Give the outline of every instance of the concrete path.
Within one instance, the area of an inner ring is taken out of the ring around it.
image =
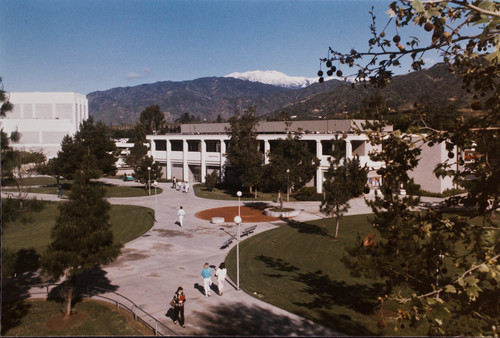
[[[200,272],[205,261],[218,267],[235,243],[224,249],[220,249],[221,244],[230,237],[227,233],[237,234],[235,223],[214,224],[197,218],[193,215],[200,210],[218,207],[238,205],[237,197],[234,201],[222,201],[202,199],[195,196],[192,191],[186,194],[170,188],[170,183],[159,183],[164,192],[156,196],[125,198],[108,198],[109,203],[145,206],[157,210],[157,222],[146,234],[124,245],[121,256],[104,268],[105,276],[118,293],[127,297],[166,326],[169,330],[159,329],[163,334],[194,335],[276,335],[293,336],[300,335],[329,336],[342,334],[266,303],[241,291],[237,291],[231,281],[226,282],[224,296],[218,296],[213,290],[210,298],[203,295],[203,282]],[[170,301],[178,286],[183,286],[187,299],[185,307],[186,329],[174,324],[170,318],[166,316]],[[293,207],[302,211],[295,220],[303,221],[325,217],[319,211],[319,202],[294,202]],[[351,207],[348,214],[361,214],[370,212],[362,197],[351,201]],[[186,212],[183,228],[177,225],[177,210],[182,205]],[[278,226],[271,223],[259,223],[255,233],[268,230]],[[58,200],[56,195],[39,195],[45,200]],[[113,184],[133,185],[138,183],[109,180]]]

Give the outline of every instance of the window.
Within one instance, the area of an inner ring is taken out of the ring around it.
[[[183,141],[181,140],[172,140],[171,143],[171,150],[174,151],[183,151]]]
[[[188,151],[191,152],[198,152],[200,151],[199,147],[200,141],[196,140],[197,141],[187,141],[188,145]]]
[[[166,140],[154,140],[155,144],[155,149],[158,151],[166,151]]]

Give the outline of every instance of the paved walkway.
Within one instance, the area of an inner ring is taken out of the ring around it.
[[[235,196],[235,201],[222,201],[202,199],[195,196],[191,190],[188,194],[172,190],[169,183],[159,183],[164,192],[156,196],[125,198],[108,198],[112,204],[127,204],[144,206],[157,209],[157,222],[148,232],[139,238],[125,244],[121,256],[104,268],[105,276],[111,285],[116,286],[117,292],[129,298],[169,328],[170,332],[161,331],[167,334],[192,335],[281,335],[289,336],[304,335],[328,336],[341,334],[257,299],[241,291],[237,291],[232,283],[226,283],[224,295],[219,297],[214,291],[211,297],[205,297],[203,293],[201,270],[205,261],[218,267],[234,244],[224,249],[220,249],[221,244],[230,236],[221,227],[231,233],[236,233],[236,225],[232,223],[214,224],[197,218],[193,215],[199,211],[210,208],[239,205]],[[185,306],[186,329],[174,324],[166,315],[170,300],[178,286],[183,286],[187,297],[187,302]],[[324,217],[319,211],[319,202],[297,202],[292,205],[302,213],[295,220],[303,221]],[[369,213],[370,209],[365,205],[363,197],[350,201],[351,207],[348,214]],[[182,228],[175,224],[177,211],[181,205],[185,208],[186,214]],[[259,223],[256,233],[268,230],[278,226],[271,223]],[[138,183],[111,180],[110,183],[130,185]],[[57,200],[56,195],[43,195],[43,200]]]

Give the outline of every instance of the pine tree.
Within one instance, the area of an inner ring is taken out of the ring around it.
[[[71,316],[72,301],[76,284],[79,277],[83,272],[93,269],[96,265],[107,264],[120,255],[121,244],[114,242],[109,216],[110,204],[104,199],[105,189],[90,182],[92,175],[89,170],[84,172],[83,170],[75,174],[75,180],[72,187],[68,202],[62,202],[59,206],[59,216],[53,229],[51,235],[52,240],[42,260],[42,270],[47,274],[56,278],[65,276],[66,292],[64,316],[65,320]],[[84,161],[90,168],[91,158],[87,157]]]

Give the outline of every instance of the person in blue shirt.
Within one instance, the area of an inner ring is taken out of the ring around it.
[[[206,297],[210,296],[210,287],[212,283],[211,276],[212,273],[208,262],[206,263],[205,263],[201,272],[201,276],[202,276],[204,280],[204,284],[205,296]]]

